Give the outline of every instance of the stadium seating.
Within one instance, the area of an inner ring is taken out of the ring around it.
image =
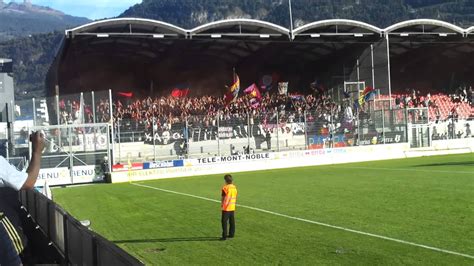
[[[474,105],[472,105],[468,102],[464,101],[459,101],[455,102],[450,96],[443,94],[435,94],[430,96],[429,105],[429,115],[430,121],[444,121],[451,118],[452,112],[455,110],[457,114],[457,119],[474,119]],[[398,107],[401,108],[405,108],[405,104],[402,99],[410,95],[404,94],[393,94],[392,97],[394,99],[399,98],[401,103]],[[378,100],[387,100],[391,98],[387,95],[380,95]],[[409,101],[407,107],[411,108],[415,107],[413,101]],[[416,107],[424,107],[423,101],[419,101],[422,102]],[[439,108],[439,119],[437,119],[437,108]],[[427,97],[420,97],[421,100],[425,100]]]

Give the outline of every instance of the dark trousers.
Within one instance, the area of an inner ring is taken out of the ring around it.
[[[13,266],[21,265],[22,263],[18,255],[14,245],[11,239],[7,230],[11,230],[11,228],[6,228],[2,222],[0,222],[0,265],[4,265]]]
[[[222,238],[233,237],[234,237],[235,231],[235,226],[234,211],[222,211],[222,216],[221,220],[222,226]],[[227,233],[227,222],[229,221],[230,226],[228,234]]]

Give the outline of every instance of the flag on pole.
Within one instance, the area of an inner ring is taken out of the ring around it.
[[[226,104],[229,104],[237,99],[240,89],[240,80],[239,76],[235,73],[234,74],[234,78],[232,86],[229,88],[229,92],[227,94],[226,92],[225,98]]]
[[[260,100],[262,98],[261,95],[261,94],[256,84],[254,83],[246,89],[243,91],[252,98],[256,98]]]
[[[261,94],[256,84],[254,83],[246,89],[245,88],[244,93],[250,97],[250,103],[252,107],[253,108],[257,108],[260,104],[260,102],[262,98]]]
[[[364,89],[364,90],[359,96],[359,102],[358,100],[359,106],[361,106],[370,99],[371,96],[375,93],[375,89],[369,86]]]
[[[237,98],[238,94],[240,90],[240,79],[238,75],[236,73],[234,76],[234,82],[233,84],[230,88],[230,92],[233,94],[234,98]]]
[[[179,98],[186,97],[189,93],[189,88],[182,89],[176,88],[174,88],[171,93],[171,96],[175,98]]]
[[[127,98],[132,98],[133,96],[133,92],[119,92],[117,93],[118,95],[119,96]]]
[[[271,75],[265,75],[261,78],[260,83],[260,87],[262,91],[267,92],[265,91],[270,91],[273,83],[273,76]]]

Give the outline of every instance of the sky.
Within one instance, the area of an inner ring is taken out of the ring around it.
[[[63,12],[69,15],[77,16],[82,17],[86,17],[93,20],[97,19],[114,17],[117,16],[133,5],[142,2],[142,0],[31,0],[32,4],[51,7],[52,8]],[[4,0],[5,3],[12,2],[24,2],[21,0],[16,0],[12,1]]]

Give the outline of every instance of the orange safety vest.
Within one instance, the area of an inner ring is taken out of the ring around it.
[[[235,211],[237,196],[237,189],[235,185],[231,184],[226,184],[228,185],[223,186],[222,191],[224,198],[222,202],[222,211]]]

